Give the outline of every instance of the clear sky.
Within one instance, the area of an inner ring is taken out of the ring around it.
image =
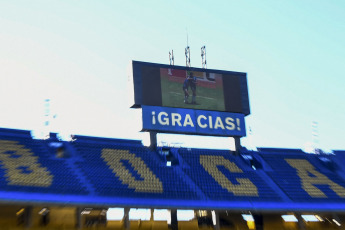
[[[129,109],[128,97],[127,70],[131,60],[169,64],[168,51],[174,49],[175,65],[185,65],[184,49],[187,42],[187,30],[191,52],[191,63],[193,67],[201,67],[200,47],[206,45],[208,68],[243,72],[247,72],[251,110],[251,114],[246,119],[248,137],[242,139],[242,144],[249,147],[274,147],[303,148],[312,142],[312,121],[317,122],[317,146],[326,149],[345,149],[345,102],[345,42],[345,2],[340,0],[328,1],[297,0],[287,1],[268,0],[238,1],[92,1],[0,0],[0,127],[39,130],[43,127],[44,99],[51,98],[51,114],[58,114],[52,122],[52,130],[57,132],[131,139],[143,139],[145,135],[139,132],[141,128],[140,110]],[[200,147],[224,146],[232,142],[227,138],[214,138],[159,135],[160,140],[174,142],[188,142]]]

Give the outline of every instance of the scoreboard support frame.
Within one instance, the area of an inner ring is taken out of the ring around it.
[[[241,144],[240,138],[242,137],[236,137],[238,136],[234,137],[233,136],[235,143],[235,154],[238,155],[239,155],[241,147],[242,147]]]
[[[149,132],[150,136],[150,144],[149,148],[152,150],[156,150],[157,148],[157,132],[151,131]]]

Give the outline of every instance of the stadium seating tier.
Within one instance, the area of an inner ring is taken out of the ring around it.
[[[234,155],[228,150],[214,150],[178,148],[169,150],[175,165],[167,166],[166,155],[143,146],[140,141],[80,136],[76,136],[73,142],[60,141],[56,138],[45,140],[33,140],[29,131],[0,129],[0,199],[4,201],[13,199],[26,201],[31,200],[39,202],[44,197],[49,197],[50,201],[60,203],[73,202],[90,203],[102,205],[108,202],[128,204],[165,206],[250,209],[263,209],[294,205],[304,210],[321,203],[326,204],[319,209],[334,207],[340,209],[345,207],[345,175],[340,162],[345,162],[344,151],[337,151],[340,156],[306,154],[299,150],[261,148],[257,151],[244,151],[245,156]]]

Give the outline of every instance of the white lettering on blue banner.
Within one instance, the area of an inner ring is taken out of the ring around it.
[[[148,106],[142,106],[143,130],[146,131],[158,131],[170,133],[183,133],[207,135],[228,136],[246,136],[244,114],[213,111],[198,110],[166,107]]]

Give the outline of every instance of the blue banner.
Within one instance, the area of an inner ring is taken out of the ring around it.
[[[244,114],[223,112],[187,109],[151,106],[146,106],[142,105],[143,131],[153,131],[171,133],[199,134],[203,135],[228,136],[246,136]]]

